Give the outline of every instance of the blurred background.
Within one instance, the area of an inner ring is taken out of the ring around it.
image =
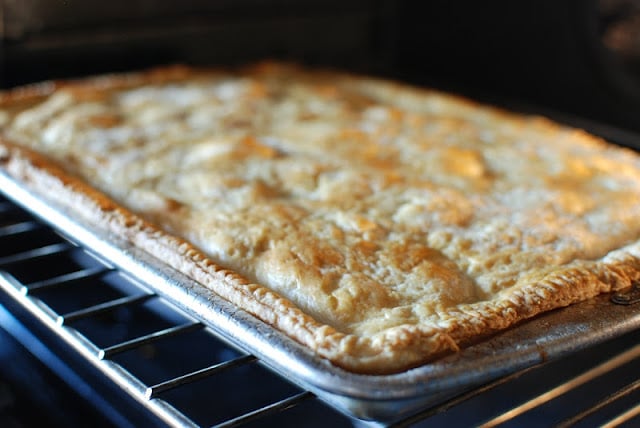
[[[194,64],[236,64],[271,58],[349,69],[442,88],[489,101],[546,107],[628,129],[640,130],[640,0],[624,0],[450,1],[332,0],[193,0],[189,1],[117,0],[3,0],[0,12],[0,85],[8,87],[38,80],[141,68],[153,65],[179,62]]]

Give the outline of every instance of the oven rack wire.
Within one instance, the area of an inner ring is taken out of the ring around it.
[[[257,358],[228,343],[200,321],[185,313],[135,279],[128,276],[49,227],[7,199],[0,197],[0,293],[22,309],[130,396],[138,404],[169,426],[300,426],[298,418],[302,413],[307,426],[379,426],[377,422],[361,421],[342,414],[321,401],[310,392],[293,385],[261,366]],[[632,333],[556,362],[547,363],[508,376],[463,394],[440,405],[396,422],[392,426],[536,426],[542,425],[571,426],[629,426],[640,421],[640,344],[640,332]],[[267,392],[242,398],[243,411],[216,403],[195,412],[192,408],[194,394],[209,394],[224,397],[230,390],[253,391],[265,385]],[[168,349],[172,349],[167,369],[146,373],[144,368]],[[208,382],[194,393],[188,392],[201,382]],[[188,363],[181,358],[195,358],[196,363]],[[180,371],[176,373],[175,362],[180,360]],[[183,343],[191,343],[196,349],[189,349]],[[199,337],[185,342],[194,333]],[[238,377],[244,382],[241,386],[235,382]]]

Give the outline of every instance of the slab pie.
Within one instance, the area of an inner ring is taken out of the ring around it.
[[[540,313],[625,287],[640,279],[640,156],[588,134],[540,117],[512,113],[441,92],[359,75],[273,63],[265,63],[238,69],[204,69],[179,66],[65,82],[48,82],[7,91],[0,96],[0,168],[47,198],[140,247],[339,366],[358,373],[389,373],[407,370]]]

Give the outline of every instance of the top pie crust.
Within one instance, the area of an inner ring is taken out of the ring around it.
[[[562,126],[543,118],[513,114],[443,93],[372,78],[270,63],[237,70],[168,67],[145,72],[97,77],[81,81],[48,83],[5,92],[0,99],[0,165],[12,175],[144,249],[343,368],[361,373],[387,373],[405,370],[533,315],[629,285],[640,278],[640,159],[635,153],[606,143],[582,131]]]

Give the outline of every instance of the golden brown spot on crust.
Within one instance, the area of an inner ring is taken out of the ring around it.
[[[95,115],[88,118],[88,123],[93,126],[100,128],[109,128],[114,127],[122,123],[122,118],[117,115],[111,114],[104,114],[100,115]]]

